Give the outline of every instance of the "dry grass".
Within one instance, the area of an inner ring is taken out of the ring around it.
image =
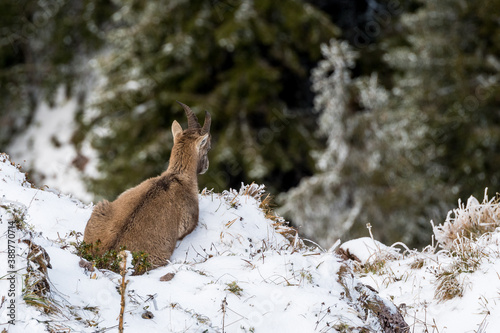
[[[463,284],[459,279],[460,275],[460,271],[454,271],[451,269],[449,270],[444,270],[436,274],[436,289],[434,294],[436,299],[441,302],[452,299],[456,297],[463,297],[464,288]]]
[[[457,297],[462,297],[464,292],[464,282],[467,277],[463,274],[473,273],[478,270],[482,263],[492,255],[499,256],[490,247],[492,235],[500,225],[500,205],[498,197],[489,200],[486,192],[482,203],[473,197],[469,198],[466,205],[459,202],[459,207],[449,212],[445,221],[442,225],[434,226],[434,233],[439,245],[451,260],[449,264],[439,269],[435,274],[436,278],[436,285],[435,298],[440,301],[445,301]]]
[[[453,251],[456,244],[456,240],[460,238],[468,238],[474,240],[486,233],[492,232],[498,227],[500,227],[500,204],[498,196],[493,199],[489,200],[486,192],[482,203],[479,203],[478,200],[471,196],[465,205],[459,201],[459,207],[449,212],[444,224],[433,227],[436,239],[442,248],[448,250]]]
[[[455,238],[450,245],[450,250],[444,251],[452,260],[448,265],[440,267],[435,273],[436,279],[436,285],[435,298],[439,301],[445,301],[457,297],[462,297],[464,293],[464,281],[467,279],[466,274],[475,273],[484,261],[494,254],[489,247],[490,239],[490,234],[486,233],[475,239],[468,238],[463,236]]]
[[[265,192],[265,186],[252,183],[245,185],[243,183],[239,190],[233,190],[225,191],[219,195],[224,198],[232,208],[238,208],[241,200],[245,197],[250,198],[254,198],[259,204],[259,208],[265,215],[266,219],[271,220],[272,224],[276,231],[285,237],[289,241],[293,248],[301,248],[305,245],[298,235],[298,230],[290,226],[288,221],[287,221],[276,213],[274,209],[276,205],[275,204],[272,196]],[[206,196],[214,194],[212,192],[205,189],[201,194]],[[228,227],[232,225],[236,220],[228,221]]]

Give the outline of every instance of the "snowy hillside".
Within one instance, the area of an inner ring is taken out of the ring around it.
[[[394,305],[360,282],[352,273],[351,264],[333,253],[305,246],[294,232],[268,211],[259,196],[260,188],[246,186],[238,191],[228,191],[221,194],[206,192],[200,194],[200,219],[198,227],[179,244],[171,259],[172,263],[139,276],[128,275],[124,321],[124,332],[324,332],[328,331],[371,332],[392,332],[405,324]],[[79,242],[92,209],[76,200],[52,191],[33,188],[6,155],[0,155],[1,247],[0,260],[1,264],[0,281],[2,301],[0,309],[0,328],[12,332],[70,331],[74,332],[117,331],[120,308],[120,275],[111,271],[94,269],[84,263],[75,253],[75,244]]]
[[[196,230],[179,243],[169,265],[135,276],[129,269],[124,320],[124,332],[281,332],[396,332],[407,323],[411,332],[497,332],[500,322],[500,275],[500,206],[497,201],[485,199],[482,204],[473,198],[450,213],[446,222],[433,228],[438,244],[419,251],[407,249],[402,243],[389,247],[368,237],[349,241],[328,251],[306,246],[296,233],[271,212],[259,196],[261,188],[254,185],[218,194],[205,191],[200,195],[200,223]],[[74,253],[93,207],[49,189],[33,188],[24,175],[5,155],[0,155],[0,268],[0,330],[10,332],[91,332],[118,331],[118,316],[120,312],[120,275],[111,271],[94,269]]]
[[[500,205],[498,199],[490,199],[486,196],[481,204],[472,196],[465,205],[459,202],[459,207],[449,212],[446,222],[433,228],[438,243],[421,251],[407,249],[401,254],[392,247],[387,247],[369,238],[359,239],[344,243],[341,247],[345,256],[355,259],[355,270],[361,281],[375,288],[383,296],[398,304],[412,332],[428,332],[471,333],[500,332],[500,252]],[[405,249],[405,244],[396,244],[396,247]]]

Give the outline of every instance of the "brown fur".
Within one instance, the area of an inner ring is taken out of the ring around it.
[[[207,154],[210,149],[210,136],[208,132],[210,124],[210,116],[207,112],[204,128],[192,120],[196,118],[187,106],[181,104],[185,109],[188,116],[190,128],[183,130],[175,120],[172,126],[172,132],[174,136],[174,141],[168,169],[159,176],[146,180],[137,186],[124,192],[113,202],[103,201],[96,206],[87,224],[84,235],[84,242],[89,243],[94,243],[100,240],[99,253],[125,246],[128,251],[143,251],[149,254],[150,260],[154,267],[165,265],[174,250],[177,240],[181,239],[191,232],[197,225],[199,212],[198,201],[198,188],[197,173],[204,173],[208,167],[208,161]]]

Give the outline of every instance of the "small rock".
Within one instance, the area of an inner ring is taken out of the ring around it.
[[[175,273],[168,273],[164,275],[165,276],[160,277],[160,281],[169,281],[173,279],[175,275]]]
[[[95,272],[93,271],[95,270],[92,263],[87,261],[83,259],[81,259],[79,263],[79,266],[84,269],[91,272]]]

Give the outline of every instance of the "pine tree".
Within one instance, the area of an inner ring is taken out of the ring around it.
[[[455,1],[422,1],[422,6],[414,12],[402,16],[401,21],[405,43],[394,46],[388,41],[384,59],[392,71],[390,77],[383,80],[390,83],[386,88],[381,86],[376,74],[352,78],[352,69],[357,55],[345,44],[334,42],[322,49],[325,60],[320,62],[313,75],[316,109],[321,112],[320,127],[327,138],[327,148],[316,159],[320,172],[289,192],[285,209],[298,225],[303,225],[306,232],[328,245],[340,237],[344,238],[366,235],[365,223],[370,223],[377,238],[385,242],[403,241],[412,246],[427,245],[430,239],[430,220],[441,221],[458,198],[465,199],[470,195],[480,195],[486,186],[497,192],[500,170],[494,167],[500,158],[500,102],[497,97],[499,91],[500,69],[498,57],[500,28],[496,14],[500,8],[500,0],[478,3],[464,0],[459,7]]]
[[[5,0],[0,3],[0,10],[2,17],[2,29],[0,29],[0,102],[0,147],[5,147],[13,136],[30,124],[36,105],[42,101],[52,102],[56,89],[61,85],[66,86],[68,95],[72,95],[72,89],[76,80],[84,75],[82,63],[83,57],[97,51],[102,44],[102,36],[109,14],[113,11],[113,7],[109,1],[83,0],[53,1],[21,0]]]
[[[404,73],[399,80],[402,94],[425,114],[431,128],[426,144],[433,144],[436,148],[435,161],[442,166],[438,176],[447,183],[455,196],[465,199],[470,195],[481,196],[485,187],[498,186],[500,173],[494,166],[500,156],[500,121],[499,112],[500,102],[498,98],[500,75],[500,25],[497,14],[500,9],[500,1],[492,0],[481,2],[465,1],[458,5],[455,0],[436,3],[429,1],[423,1],[424,7],[413,15],[406,16],[403,22],[409,33],[410,48],[395,49],[387,58],[388,63],[400,71],[404,68]],[[421,89],[412,89],[417,83]]]
[[[182,121],[184,117],[182,110],[174,101],[178,100],[189,105],[199,114],[206,108],[212,113],[213,149],[210,153],[210,171],[200,179],[203,186],[222,190],[229,186],[239,186],[240,181],[264,182],[271,187],[283,187],[311,172],[312,160],[308,157],[310,148],[316,146],[316,141],[311,139],[312,117],[308,109],[308,71],[320,56],[319,45],[335,35],[336,30],[326,17],[313,7],[298,0],[274,1],[268,0],[246,1],[164,1],[154,2],[138,0],[120,2],[121,10],[114,15],[120,28],[111,32],[108,37],[112,49],[100,60],[102,71],[107,80],[105,92],[96,103],[97,114],[82,123],[83,128],[87,127],[100,157],[101,178],[92,180],[92,190],[110,199],[127,187],[134,185],[146,177],[156,175],[165,168],[172,143],[170,128],[173,119]]]

